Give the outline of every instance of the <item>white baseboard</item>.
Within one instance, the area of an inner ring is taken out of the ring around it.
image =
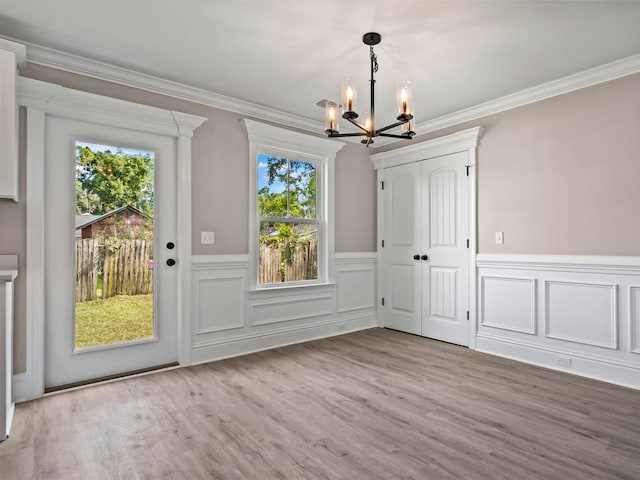
[[[298,343],[330,337],[366,329],[377,327],[377,319],[375,315],[365,315],[340,318],[296,327],[291,327],[268,331],[260,334],[255,333],[198,344],[194,344],[192,351],[192,364],[198,364],[247,354]]]
[[[482,352],[558,371],[590,378],[635,389],[640,389],[640,369],[626,362],[614,362],[609,359],[586,355],[581,352],[556,349],[512,339],[484,334],[477,334],[476,350]],[[557,358],[571,361],[571,367],[562,367],[557,364]]]
[[[19,403],[31,400],[29,390],[28,380],[26,371],[18,374],[14,374],[12,378],[12,388],[13,400],[15,403]]]

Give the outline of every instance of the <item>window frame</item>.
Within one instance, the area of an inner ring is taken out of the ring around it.
[[[245,119],[249,143],[249,266],[250,273],[249,291],[295,288],[322,285],[335,283],[334,263],[335,243],[335,198],[335,179],[334,175],[336,154],[345,144],[337,141],[283,129],[251,120]],[[281,157],[291,160],[315,163],[316,167],[316,210],[318,253],[318,278],[313,280],[264,284],[259,284],[259,248],[260,218],[258,214],[258,200],[257,179],[259,154]]]

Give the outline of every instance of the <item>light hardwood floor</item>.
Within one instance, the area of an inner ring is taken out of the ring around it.
[[[431,480],[448,479],[569,480],[640,479],[640,392],[494,357],[443,343],[383,329],[374,329],[193,367],[162,372],[59,394],[18,406],[11,438],[0,445],[0,478],[5,479],[276,479],[402,479]]]

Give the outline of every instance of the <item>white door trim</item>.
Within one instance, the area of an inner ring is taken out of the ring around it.
[[[438,138],[381,153],[371,155],[371,159],[378,174],[378,234],[377,245],[378,259],[377,268],[378,276],[377,280],[379,297],[378,302],[378,325],[384,328],[384,314],[380,300],[383,295],[383,269],[381,263],[381,243],[384,231],[381,196],[380,183],[384,181],[384,168],[426,160],[431,158],[465,151],[468,152],[469,178],[469,277],[468,281],[469,289],[469,348],[476,349],[477,316],[476,273],[476,251],[477,247],[476,228],[477,215],[476,208],[476,152],[480,137],[485,128],[478,126]]]
[[[18,77],[18,104],[27,108],[27,244],[26,248],[27,264],[26,270],[27,278],[26,302],[27,306],[27,356],[26,381],[21,383],[21,390],[15,392],[15,400],[20,402],[40,398],[44,391],[44,264],[44,194],[45,184],[44,173],[46,116],[51,116],[72,119],[177,138],[178,184],[178,239],[177,244],[179,257],[178,334],[179,341],[178,348],[179,361],[182,366],[190,363],[190,346],[191,328],[190,317],[191,215],[190,185],[191,181],[191,138],[195,129],[208,119],[203,117],[157,108],[76,90],[27,78]]]

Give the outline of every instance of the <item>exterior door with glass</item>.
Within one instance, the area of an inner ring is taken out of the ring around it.
[[[59,118],[49,117],[45,142],[45,173],[46,177],[45,212],[45,388],[50,389],[175,363],[178,358],[178,277],[176,253],[177,231],[176,138]]]

